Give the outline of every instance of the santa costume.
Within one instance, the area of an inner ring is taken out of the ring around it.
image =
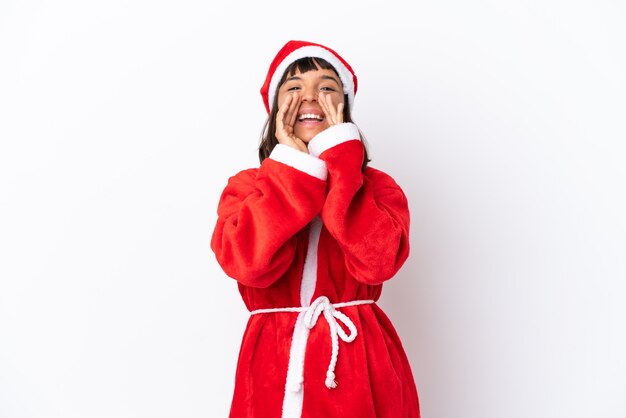
[[[230,415],[235,418],[324,417],[368,418],[416,418],[420,416],[417,390],[403,346],[390,320],[376,303],[381,293],[383,282],[393,277],[407,259],[409,252],[409,212],[407,200],[401,188],[388,174],[368,166],[363,170],[364,147],[357,127],[352,123],[342,123],[328,127],[310,140],[307,154],[287,145],[277,144],[259,167],[244,170],[229,178],[218,205],[218,217],[211,241],[211,247],[225,273],[236,280],[243,300],[251,314],[241,343]],[[309,42],[289,41],[273,60],[261,92],[269,114],[282,74],[291,63],[303,57],[320,57],[333,65],[341,80],[351,108],[357,88],[357,79],[350,65],[331,48]]]

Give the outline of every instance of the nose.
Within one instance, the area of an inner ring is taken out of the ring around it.
[[[318,96],[317,91],[315,88],[308,87],[304,87],[301,92],[302,96],[301,96],[303,101],[317,101]]]

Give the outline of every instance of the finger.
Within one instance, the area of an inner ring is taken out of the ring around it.
[[[285,128],[285,115],[288,109],[291,100],[291,96],[287,96],[285,100],[279,110],[276,116],[276,132],[275,132],[277,139],[282,141],[287,135]]]
[[[280,107],[276,117],[277,119],[277,124],[283,122],[286,113],[289,108],[290,103],[292,98],[291,95],[288,95],[283,103]]]
[[[331,99],[330,95],[325,95],[324,99],[325,105],[326,106],[328,110],[328,114],[330,115],[330,120],[332,125],[336,124],[337,122],[337,117],[336,112],[332,103],[332,99]]]
[[[306,143],[299,138],[294,135],[293,134],[292,138],[298,149],[303,152],[308,153],[308,147]]]
[[[328,98],[328,105],[333,115],[333,121],[336,125],[338,122],[338,113],[337,109],[333,106],[332,100],[329,95]]]
[[[288,94],[284,102],[283,122],[283,126],[290,126],[291,115],[294,98],[292,94]]]
[[[318,101],[326,119],[328,120],[329,124],[332,124],[332,116],[330,112],[326,103],[326,95],[322,93],[320,93]]]
[[[294,126],[295,123],[297,118],[298,111],[300,104],[300,96],[296,93],[295,92],[293,99],[293,100],[290,106],[290,112],[288,121],[289,121],[290,126]]]
[[[343,116],[344,106],[345,106],[343,102],[338,103],[336,107],[335,108],[332,104],[332,100],[331,102],[330,100],[329,105],[333,110],[334,120],[335,124],[339,124],[343,123]]]
[[[343,123],[344,103],[339,103],[337,107],[337,123]]]

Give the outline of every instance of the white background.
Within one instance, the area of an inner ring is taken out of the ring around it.
[[[385,285],[380,304],[394,322],[412,365],[425,418],[626,418],[626,57],[626,3],[619,1],[419,1],[406,10],[401,2],[238,2],[117,0],[103,2],[3,0],[0,13],[0,418],[225,417],[228,413],[239,346],[248,315],[233,280],[223,275],[209,247],[217,201],[229,175],[257,164],[256,147],[266,115],[258,92],[273,54],[290,38],[321,42],[339,51],[354,67],[360,80],[353,117],[367,137],[373,166],[388,172],[402,185],[410,201],[412,254],[400,273]]]

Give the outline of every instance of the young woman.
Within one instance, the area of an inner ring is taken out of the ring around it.
[[[278,53],[271,64],[261,92],[269,116],[259,150],[260,167],[244,170],[231,177],[220,198],[217,222],[212,236],[211,247],[225,273],[236,280],[244,302],[251,313],[240,349],[230,417],[243,418],[307,417],[416,418],[420,416],[418,397],[410,366],[400,340],[391,322],[375,302],[380,296],[383,282],[393,277],[407,259],[409,252],[409,211],[406,197],[400,187],[388,174],[367,165],[368,159],[359,129],[351,120],[350,112],[357,89],[357,79],[350,65],[332,49],[319,44],[290,40]]]

